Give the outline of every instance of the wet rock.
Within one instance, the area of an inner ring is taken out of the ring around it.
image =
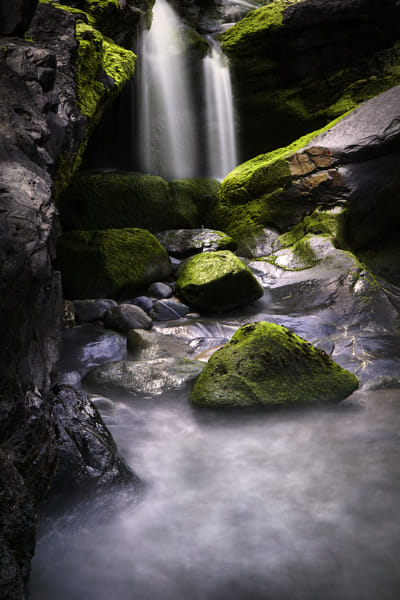
[[[267,228],[251,231],[240,239],[237,250],[237,254],[242,257],[249,258],[257,258],[271,254],[275,248],[274,243],[279,236],[279,232],[275,229]]]
[[[120,304],[106,312],[104,318],[104,322],[107,327],[125,333],[132,329],[150,329],[152,324],[152,320],[139,306],[128,304]]]
[[[148,291],[149,295],[155,298],[162,299],[169,298],[173,293],[172,287],[167,284],[160,282],[155,282],[149,286]]]
[[[82,323],[89,323],[94,321],[103,319],[106,312],[112,308],[116,307],[117,303],[111,299],[87,299],[85,300],[75,300],[73,303],[77,319]]]
[[[340,328],[353,328],[382,330],[392,328],[398,314],[396,309],[374,276],[368,272],[351,252],[336,249],[329,238],[307,235],[292,246],[281,250],[264,260],[260,259],[248,264],[267,288],[273,306],[288,313],[306,314],[311,312],[327,324],[331,323]]]
[[[118,333],[105,329],[99,325],[81,325],[64,331],[60,359],[57,370],[57,381],[74,385],[79,382],[81,377],[94,367],[115,360],[121,360],[126,357],[127,348],[126,343],[126,339]],[[78,381],[75,380],[78,375]]]
[[[154,299],[147,297],[149,296],[139,296],[134,299],[133,298],[132,304],[138,306],[144,310],[145,312],[149,314],[154,303]]]
[[[74,299],[83,298],[100,298],[113,297],[130,292],[136,292],[146,287],[153,282],[167,279],[172,271],[170,260],[166,252],[151,233],[141,229],[129,228],[127,229],[112,229],[97,231],[73,231],[64,233],[58,245],[58,258],[63,280],[65,294]]]
[[[232,253],[228,251],[221,251],[212,253],[205,253],[197,255],[184,265],[176,283],[176,292],[179,297],[190,306],[202,310],[222,312],[232,309],[257,299],[263,295],[263,290],[255,278],[243,262]]]
[[[352,393],[358,386],[357,378],[332,361],[326,354],[294,334],[286,328],[271,323],[259,322],[241,327],[225,347],[213,354],[192,390],[190,398],[193,403],[205,406],[233,406],[244,407],[256,405],[271,406],[318,404],[324,402],[340,401]]]
[[[186,257],[201,252],[209,252],[221,250],[236,250],[237,246],[235,241],[225,233],[208,229],[180,229],[178,230],[171,230],[158,233],[156,237],[169,254],[175,257]]]
[[[168,358],[172,357],[179,358],[185,358],[193,356],[193,351],[190,345],[186,342],[180,340],[173,336],[152,331],[138,330],[132,330],[128,332],[127,340],[127,344],[130,356],[136,360],[149,360],[157,358]]]
[[[204,365],[200,362],[184,358],[159,358],[145,361],[123,361],[111,363],[94,369],[85,377],[85,383],[89,389],[106,391],[110,396],[121,395],[132,397],[143,396],[149,399],[160,395],[185,389],[196,379],[202,370]]]
[[[57,386],[53,406],[53,418],[56,425],[57,435],[56,439],[58,463],[57,469],[47,502],[47,509],[59,514],[73,505],[86,500],[95,495],[97,496],[110,489],[128,488],[133,498],[137,498],[140,487],[139,479],[128,467],[124,461],[119,455],[114,441],[97,410],[89,400],[86,394],[74,390],[66,386]]]
[[[160,300],[154,303],[150,313],[153,319],[157,321],[164,321],[178,319],[183,317],[188,314],[190,310],[188,306],[177,299],[171,298],[167,298],[169,299]]]

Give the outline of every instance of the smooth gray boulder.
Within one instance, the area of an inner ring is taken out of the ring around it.
[[[197,378],[204,366],[201,362],[184,358],[160,358],[146,361],[123,361],[115,362],[93,369],[85,378],[85,384],[92,390],[112,395],[121,395],[135,398],[141,396],[148,398],[154,398],[170,392],[175,392],[184,389]]]
[[[202,228],[204,229],[186,229],[170,230],[158,233],[156,237],[169,254],[175,257],[185,257],[202,252],[209,252],[221,250],[236,250],[237,246],[236,242],[229,236],[223,232]]]

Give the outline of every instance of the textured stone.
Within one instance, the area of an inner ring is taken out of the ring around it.
[[[152,320],[145,312],[145,311],[138,306],[129,304],[121,304],[111,309],[104,315],[104,322],[107,327],[125,333],[132,329],[151,329]]]

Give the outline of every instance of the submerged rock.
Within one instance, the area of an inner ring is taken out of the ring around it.
[[[176,293],[190,306],[202,310],[222,312],[232,309],[257,299],[263,295],[263,289],[243,262],[230,251],[221,251],[196,255],[184,265],[176,284]]]
[[[180,340],[174,336],[152,331],[138,330],[132,330],[128,332],[127,340],[127,344],[130,355],[137,360],[149,360],[157,358],[168,358],[172,357],[179,358],[185,358],[193,356],[193,348],[186,342]]]
[[[58,245],[58,258],[62,276],[65,294],[73,299],[82,298],[100,298],[117,296],[123,293],[139,291],[155,281],[167,279],[171,273],[172,269],[170,260],[166,252],[152,234],[146,230],[135,228],[125,229],[108,229],[100,231],[73,231],[64,233]]]
[[[156,237],[169,254],[175,257],[185,257],[202,252],[209,252],[223,250],[236,250],[237,244],[231,237],[224,233],[210,229],[180,229],[178,230],[170,230],[158,233]]]
[[[145,361],[123,361],[111,363],[94,369],[86,376],[85,381],[86,385],[102,393],[107,392],[111,396],[116,394],[133,397],[142,396],[149,398],[159,396],[166,393],[182,390],[197,378],[202,370],[204,365],[197,361],[184,358],[161,358]]]
[[[305,405],[342,400],[352,393],[358,386],[357,378],[331,360],[325,352],[316,348],[284,327],[266,322],[259,322],[241,327],[226,346],[214,353],[197,381],[191,393],[190,400],[195,404],[206,406],[233,406],[246,407],[256,405],[270,406]]]

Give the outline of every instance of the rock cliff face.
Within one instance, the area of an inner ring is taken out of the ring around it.
[[[2,518],[0,528],[0,597],[9,600],[24,598],[30,562],[34,547],[35,517],[37,505],[47,490],[54,472],[58,446],[62,442],[54,413],[51,386],[51,371],[57,359],[61,332],[62,294],[59,274],[53,267],[58,223],[54,197],[58,187],[62,186],[76,165],[91,129],[104,107],[133,72],[134,55],[104,39],[96,27],[96,13],[81,11],[61,8],[50,3],[22,0],[11,3],[0,1],[0,31],[3,36],[0,42],[0,256],[0,332],[2,341],[0,352],[0,507]],[[10,37],[24,34],[33,15],[33,19],[26,37]],[[90,112],[84,101],[91,99]],[[94,61],[91,66],[87,60],[91,55]],[[114,2],[114,20],[118,19]]]
[[[398,72],[399,57],[398,34],[400,7],[394,0],[310,0],[291,3],[283,0],[275,0],[251,12],[235,26],[227,30],[221,37],[222,46],[232,63],[241,127],[242,159],[288,144],[298,137],[321,127],[358,104],[399,83]]]

